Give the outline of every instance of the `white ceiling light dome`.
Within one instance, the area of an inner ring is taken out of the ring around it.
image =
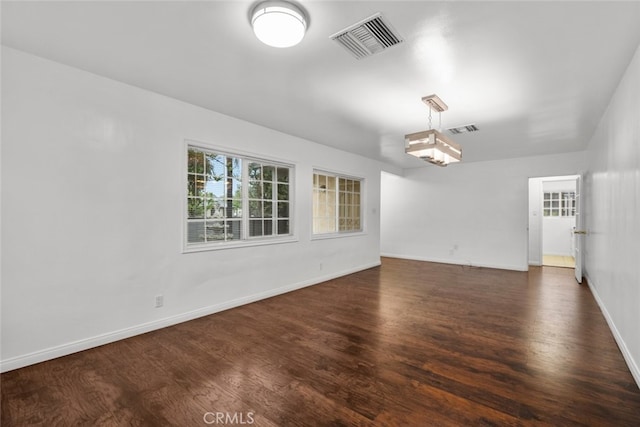
[[[293,46],[299,43],[303,38],[305,34],[307,26],[307,21],[306,17],[300,8],[290,3],[282,1],[266,1],[257,5],[253,10],[251,23],[255,34],[258,39],[267,45],[279,48],[284,48]]]

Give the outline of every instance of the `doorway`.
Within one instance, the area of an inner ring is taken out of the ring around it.
[[[576,225],[576,215],[578,211],[578,175],[529,178],[529,265],[575,268],[576,239],[574,233]]]

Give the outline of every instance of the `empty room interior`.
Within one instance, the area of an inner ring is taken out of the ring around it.
[[[638,426],[640,416],[640,1],[244,1],[1,1],[1,226],[0,359],[1,425],[6,426],[101,425],[416,426],[535,425]]]

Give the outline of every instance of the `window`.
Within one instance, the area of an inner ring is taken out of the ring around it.
[[[313,176],[313,234],[324,234],[362,231],[361,210],[361,199],[362,179],[347,177],[321,172],[315,172]]]
[[[253,240],[269,238],[276,238],[291,235],[291,210],[290,189],[293,166],[209,150],[201,147],[188,146],[187,166],[186,227],[186,248],[192,248]]]
[[[575,196],[575,192],[545,192],[543,202],[543,216],[548,217],[571,217],[575,216],[576,205]]]
[[[290,223],[289,180],[290,171],[288,167],[276,166],[262,162],[253,161],[248,164],[249,206],[249,237],[289,234]]]

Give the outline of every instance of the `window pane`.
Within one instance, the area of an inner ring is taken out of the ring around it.
[[[331,207],[333,211],[335,211],[336,201],[336,192],[334,191],[328,191],[326,192],[327,200],[327,205]]]
[[[289,169],[287,168],[278,167],[277,170],[277,181],[285,183],[289,182]],[[315,179],[315,174],[314,177]]]
[[[220,179],[219,180],[215,180],[210,177],[206,184],[206,192],[210,195],[217,197],[224,197],[226,192],[226,187],[224,181]]]
[[[204,230],[204,222],[188,222],[187,227],[187,238],[188,242],[193,243],[204,242],[205,235]]]
[[[263,194],[262,189],[262,182],[258,181],[250,181],[249,184],[249,192],[248,197],[254,199],[261,199]]]
[[[279,220],[277,221],[278,227],[278,234],[282,235],[285,234],[289,234],[289,220]]]
[[[227,228],[227,240],[242,240],[242,232],[241,234],[242,227],[241,220],[232,220],[226,220]]]
[[[263,224],[263,235],[268,236],[273,235],[273,221],[269,220],[265,220]]]
[[[335,191],[337,190],[336,186],[336,182],[337,178],[333,176],[328,176],[327,179],[327,189],[330,190]]]
[[[232,218],[237,217],[237,212],[235,212],[234,208],[233,199],[226,199],[222,205],[224,212],[224,217],[227,218]]]
[[[232,158],[231,161],[230,170],[230,174],[233,179],[240,181],[242,180],[242,159],[236,158]]]
[[[265,181],[269,182],[273,181],[275,169],[275,167],[266,165],[267,166],[263,166],[263,173],[262,180]]]
[[[206,166],[206,174],[210,180],[216,180],[218,181],[224,179],[225,175],[226,156],[222,155],[212,154],[206,154],[205,158]]]
[[[242,216],[242,200],[240,199],[228,199],[226,203],[230,203],[232,208],[232,212],[231,217],[236,218],[241,218]]]
[[[278,217],[281,218],[285,218],[289,217],[289,203],[287,202],[278,202]]]
[[[263,210],[262,201],[257,201],[253,200],[249,202],[249,214],[251,218],[261,218]]]
[[[204,173],[204,153],[198,150],[194,149],[190,149],[188,153],[188,172],[195,173]]]
[[[250,220],[249,225],[249,235],[252,237],[258,236],[262,236],[263,235],[262,230],[262,220]]]
[[[201,198],[197,198],[193,197],[188,199],[188,219],[197,218],[204,218],[204,200]]]
[[[260,180],[262,176],[261,171],[261,165],[257,163],[251,163],[249,164],[248,169],[248,175],[250,179]]]
[[[278,184],[277,190],[278,192],[278,200],[289,200],[289,185],[287,184]]]
[[[272,189],[273,184],[272,184],[269,182],[265,182],[263,185],[263,198],[269,200],[271,200],[273,196]]]
[[[263,217],[266,218],[272,218],[273,214],[273,202],[264,202],[263,205],[264,210],[263,213]]]
[[[227,240],[227,228],[225,224],[224,220],[217,220],[213,221],[206,221],[206,241],[221,241]]]
[[[205,188],[205,182],[204,175],[188,174],[188,196],[196,196],[201,195],[201,193]]]
[[[216,208],[218,204],[218,202],[217,204],[214,198],[209,197],[204,199],[205,206],[204,207],[204,214],[205,218],[209,218],[213,217],[216,213]]]
[[[232,182],[232,197],[235,198],[242,198],[242,184],[240,180],[234,179]]]

